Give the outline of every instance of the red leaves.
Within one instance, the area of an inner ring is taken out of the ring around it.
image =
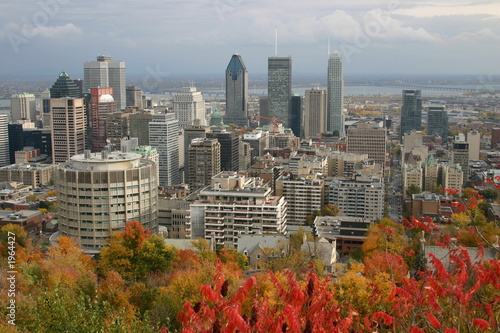
[[[458,330],[455,328],[444,328],[443,331],[443,333],[458,333]]]
[[[433,328],[438,329],[440,328],[441,324],[441,323],[432,313],[428,312],[425,315],[427,319]]]
[[[443,191],[445,191],[446,195],[452,196],[458,193],[459,191],[454,189],[448,188],[447,188]]]
[[[247,332],[249,331],[249,327],[238,311],[235,308],[231,307],[227,307],[224,311],[228,322],[227,326],[224,332],[234,332],[238,331],[243,332]]]
[[[488,322],[484,320],[479,318],[475,318],[473,321],[473,324],[479,328],[484,331],[488,329],[489,328],[489,324]]]
[[[372,320],[376,320],[383,319],[385,325],[391,326],[393,324],[394,320],[394,318],[383,312],[377,312],[373,314],[371,318]]]
[[[386,252],[377,251],[369,257],[365,258],[364,262],[365,266],[364,273],[368,276],[374,276],[378,273],[385,272],[389,274],[394,281],[399,281],[406,276],[408,272],[408,268],[402,257],[398,255]]]
[[[201,288],[201,293],[206,299],[212,303],[215,303],[221,299],[222,299],[221,295],[213,290],[210,286],[202,285]]]
[[[212,287],[206,286],[201,288],[202,300],[195,311],[187,303],[179,316],[185,332],[208,332],[216,328],[221,332],[282,332],[284,327],[287,332],[332,332],[336,333],[384,330],[383,326],[392,331],[420,333],[433,330],[451,333],[458,333],[457,327],[463,327],[473,324],[479,330],[499,331],[495,319],[497,305],[496,300],[500,302],[499,293],[494,291],[500,288],[500,261],[491,261],[486,264],[479,258],[478,262],[473,262],[464,248],[448,248],[450,253],[447,266],[433,255],[429,255],[429,269],[424,270],[418,281],[404,274],[396,285],[391,286],[392,296],[378,299],[381,304],[367,302],[367,307],[356,308],[342,300],[341,290],[338,295],[333,292],[339,287],[328,279],[319,277],[311,270],[306,281],[298,281],[295,275],[286,270],[277,275],[269,273],[262,278],[263,288],[257,281],[255,277],[251,277],[235,292],[228,288],[226,296],[222,295],[226,281],[221,274],[222,266],[219,266]],[[397,263],[400,257],[387,253],[379,258],[376,254],[364,263],[368,266],[376,266],[377,261],[389,262],[390,266]],[[361,278],[370,279],[369,271],[373,267],[367,267]],[[475,295],[481,290],[480,298]]]
[[[418,219],[412,216],[411,215],[410,220],[403,218],[403,224],[406,228],[411,229],[420,229],[428,233],[433,231],[438,230],[438,228],[435,224],[432,218],[428,217],[424,217],[424,221]]]

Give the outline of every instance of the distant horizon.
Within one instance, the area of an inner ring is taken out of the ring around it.
[[[393,80],[402,79],[444,79],[448,78],[453,79],[471,79],[483,77],[488,77],[490,82],[495,82],[500,81],[500,74],[489,74],[484,73],[472,74],[442,74],[430,73],[428,74],[418,73],[344,73],[344,80],[349,79],[376,79],[380,80],[389,79]],[[0,73],[0,80],[35,80],[39,81],[52,80],[55,82],[61,71],[65,70],[70,75],[71,79],[83,79],[83,70],[81,76],[75,76],[69,71],[62,69],[54,75],[42,74],[38,75],[26,74],[11,75]],[[161,78],[168,81],[174,79],[184,79],[188,80],[192,77],[203,78],[217,78],[224,79],[224,72],[220,73],[215,72],[209,73],[177,73],[169,73]],[[292,78],[304,78],[309,76],[319,78],[327,75],[325,70],[325,73],[313,72],[292,72]],[[127,79],[133,80],[142,79],[145,73],[126,73]],[[263,73],[253,73],[249,72],[249,77],[253,76],[260,79],[267,78],[267,72]]]

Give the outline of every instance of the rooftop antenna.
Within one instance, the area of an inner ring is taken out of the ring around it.
[[[275,57],[279,56],[278,55],[278,29],[276,25],[275,27]]]
[[[328,56],[330,56],[330,36],[328,36],[328,49],[327,47]]]

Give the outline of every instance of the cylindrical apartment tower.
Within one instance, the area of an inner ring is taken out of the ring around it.
[[[98,252],[112,232],[124,230],[126,222],[136,220],[154,233],[158,233],[157,209],[158,191],[157,166],[155,162],[149,160],[141,159],[141,155],[133,153],[110,152],[92,153],[86,150],[85,154],[73,156],[70,161],[63,163],[59,165],[55,176],[58,195],[59,219],[59,235],[68,236],[81,246],[87,252]]]

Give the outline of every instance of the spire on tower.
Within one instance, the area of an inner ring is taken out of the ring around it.
[[[275,55],[277,58],[278,54],[278,28],[279,27],[275,26]]]

